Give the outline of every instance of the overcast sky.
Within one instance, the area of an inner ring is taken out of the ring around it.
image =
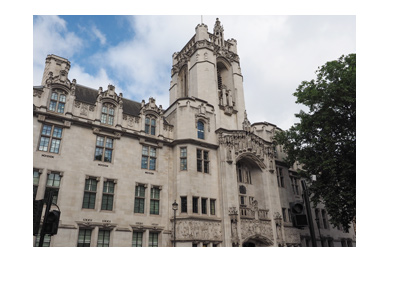
[[[115,85],[117,93],[122,92],[125,97],[138,101],[152,97],[166,109],[169,104],[170,72],[172,65],[172,54],[182,49],[195,33],[195,28],[201,21],[201,16],[33,16],[33,85],[40,85],[46,54],[54,54],[67,58],[71,63],[69,79],[76,79],[78,84],[98,89],[99,85],[106,89],[109,83]],[[246,108],[251,123],[265,121],[275,124],[284,129],[289,128],[296,120],[294,114],[305,108],[295,103],[296,98],[292,95],[301,81],[314,79],[317,68],[329,61],[338,59],[342,55],[356,52],[356,16],[218,16],[203,15],[203,23],[208,26],[208,31],[212,32],[217,16],[224,27],[226,40],[232,38],[237,39],[238,53],[242,70]]]

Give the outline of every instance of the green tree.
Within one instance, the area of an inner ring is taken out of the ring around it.
[[[312,175],[316,175],[317,180],[310,185],[310,189],[312,203],[323,202],[331,217],[330,221],[334,226],[342,225],[347,232],[350,222],[355,221],[356,213],[356,54],[350,54],[342,57],[335,61],[328,62],[316,71],[317,76],[316,80],[303,81],[293,95],[297,98],[296,103],[303,104],[309,108],[309,112],[300,111],[296,116],[301,122],[294,124],[289,130],[278,133],[275,138],[277,144],[282,145],[287,155],[286,160],[290,166],[295,162],[300,163],[304,171],[302,175],[308,178]]]

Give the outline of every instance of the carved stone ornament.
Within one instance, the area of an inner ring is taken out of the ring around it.
[[[198,220],[194,220],[190,219],[191,220],[176,220],[176,240],[203,240],[222,241],[222,237],[221,222],[209,221]]]
[[[258,236],[262,236],[267,238],[272,241],[273,241],[273,231],[270,222],[266,221],[254,220],[241,219],[241,236],[243,241],[249,238],[249,237]]]
[[[235,159],[237,161],[246,156],[253,160],[254,162],[258,164],[260,168],[264,169],[268,167],[263,161],[267,162],[267,147],[271,144],[263,140],[263,139],[252,133],[248,133],[245,131],[224,131],[219,133],[219,143],[222,147],[226,148],[228,162]],[[232,157],[236,154],[236,158]]]

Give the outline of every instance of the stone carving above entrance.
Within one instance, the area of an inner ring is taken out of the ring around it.
[[[222,237],[221,222],[217,221],[211,221],[190,219],[179,220],[179,218],[176,222],[176,240],[201,240],[218,241],[222,241]]]

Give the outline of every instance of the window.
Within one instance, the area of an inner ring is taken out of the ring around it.
[[[292,216],[291,209],[289,208],[287,209],[288,213],[288,218],[289,222],[292,222]]]
[[[352,241],[351,240],[347,240],[347,247],[354,247],[352,245]]]
[[[209,173],[209,155],[208,151],[197,149],[197,171],[200,172]]]
[[[66,98],[66,97],[63,93],[59,91],[56,91],[52,93],[49,106],[49,110],[55,112],[60,113],[64,113]]]
[[[95,156],[95,160],[106,162],[110,162],[112,161],[113,143],[113,139],[103,136],[97,136],[96,143]]]
[[[185,147],[181,147],[180,150],[180,168],[181,172],[183,170],[187,170],[187,148]]]
[[[109,125],[113,125],[114,121],[114,116],[115,110],[113,105],[109,104],[103,104],[101,114],[101,123]]]
[[[143,232],[133,232],[132,243],[132,247],[142,247]]]
[[[187,213],[187,197],[181,197],[181,213]]]
[[[47,199],[51,191],[53,197],[52,202],[52,203],[57,204],[59,190],[61,177],[59,173],[55,173],[53,172],[49,174],[48,174],[45,192],[45,201],[47,201]]]
[[[145,120],[145,132],[146,134],[155,135],[156,123],[156,119],[152,117],[146,117]]]
[[[198,244],[193,242],[192,245],[192,247],[198,247]]]
[[[201,200],[201,204],[202,214],[207,214],[207,198],[202,198]]]
[[[216,203],[215,205],[216,201],[215,199],[210,199],[210,213],[211,215],[215,215],[216,213],[215,209]]]
[[[341,240],[341,246],[343,247],[347,247],[346,240]]]
[[[105,181],[103,185],[103,192],[102,201],[101,210],[113,210],[113,209],[114,189],[115,185],[114,181],[108,180],[110,181]]]
[[[97,187],[97,180],[94,178],[90,178],[85,180],[85,184],[84,195],[83,201],[82,208],[94,209],[95,208],[95,204]]]
[[[200,139],[204,139],[204,123],[202,121],[198,121],[197,124],[197,137]]]
[[[237,178],[238,182],[247,184],[251,184],[251,173],[249,167],[241,163],[238,163],[237,166]]]
[[[283,172],[282,168],[278,167],[276,168],[277,172],[277,176],[278,186],[281,187],[285,187],[284,183],[284,179]]]
[[[142,148],[142,155],[141,168],[144,169],[155,170],[156,168],[156,147],[144,146]]]
[[[192,200],[192,212],[194,213],[198,213],[198,197],[193,197]]]
[[[80,247],[90,247],[91,238],[91,234],[92,230],[90,229],[80,229],[79,232],[78,238],[78,242],[77,246]]]
[[[240,204],[243,206],[247,205],[246,204],[246,196],[239,196],[240,200]]]
[[[328,241],[328,246],[330,247],[334,247],[333,241],[334,240],[330,239]]]
[[[99,230],[97,243],[97,247],[109,247],[110,239],[110,230]]]
[[[154,214],[158,215],[159,214],[160,196],[160,188],[158,187],[154,187],[154,185],[151,189],[150,204],[150,214]]]
[[[294,177],[295,176],[290,176],[292,188],[292,190],[295,195],[299,195],[300,194],[299,191],[298,178]]]
[[[36,199],[37,191],[39,183],[39,180],[40,174],[39,170],[33,170],[33,200],[35,200]]]
[[[158,233],[156,232],[150,232],[149,235],[149,247],[158,247]]]
[[[43,126],[40,139],[39,147],[39,151],[42,151],[54,153],[59,153],[60,146],[62,134],[62,129],[63,128],[52,125],[43,124]],[[50,149],[49,147],[50,144]]]
[[[134,212],[135,213],[144,213],[145,197],[145,186],[143,185],[137,185],[136,188],[135,193]]]

